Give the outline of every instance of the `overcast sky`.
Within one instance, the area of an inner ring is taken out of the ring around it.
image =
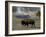
[[[22,14],[21,15],[24,13],[27,13],[29,11],[33,11],[31,12],[35,11],[33,12],[38,11],[41,9],[38,7],[19,7],[13,6],[12,9],[13,14],[15,12],[16,15]]]
[[[36,11],[41,9],[38,7],[20,7],[13,6],[12,9],[13,12],[19,11],[18,10],[19,7],[21,9],[21,11],[30,11],[28,10],[32,11]]]

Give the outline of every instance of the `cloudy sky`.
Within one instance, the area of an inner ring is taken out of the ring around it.
[[[31,12],[39,11],[41,9],[38,7],[21,7],[13,6],[12,9],[13,14],[15,12],[16,15],[23,15],[21,14],[26,13],[30,11],[30,12],[33,11]]]

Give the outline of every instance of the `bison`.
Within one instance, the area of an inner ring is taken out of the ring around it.
[[[25,19],[21,21],[21,24],[28,27],[29,25],[29,24],[33,26],[34,25],[35,27],[35,21],[32,19]]]

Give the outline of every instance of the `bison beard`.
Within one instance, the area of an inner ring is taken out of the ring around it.
[[[34,20],[32,21],[26,21],[22,20],[21,23],[23,25],[28,27],[29,25],[29,24],[33,26],[34,25],[35,27],[35,21]]]

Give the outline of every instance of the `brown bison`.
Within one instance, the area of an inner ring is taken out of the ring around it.
[[[28,27],[29,25],[29,24],[33,26],[34,25],[35,27],[35,21],[32,19],[25,19],[21,21],[21,24]]]

